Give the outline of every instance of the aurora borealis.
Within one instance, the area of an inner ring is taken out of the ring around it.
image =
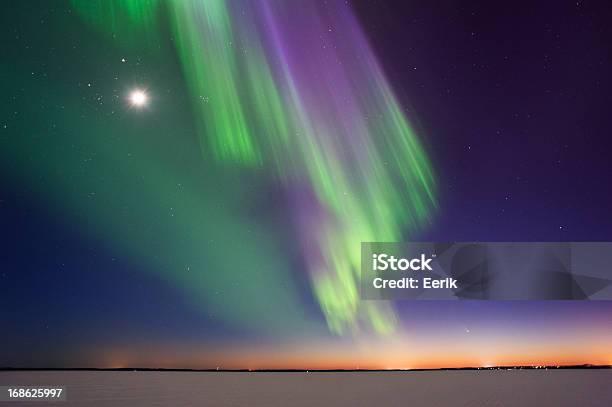
[[[429,218],[430,208],[434,205],[433,178],[428,160],[393,94],[348,5],[339,2],[321,5],[307,3],[297,8],[285,2],[236,2],[220,1],[179,1],[165,3],[194,108],[198,123],[203,156],[227,165],[261,168],[277,180],[289,196],[295,213],[297,239],[301,244],[314,291],[332,331],[341,334],[369,324],[377,332],[393,331],[393,317],[389,309],[370,303],[360,303],[357,297],[361,241],[397,241],[403,229],[414,230]],[[113,27],[137,23],[151,30],[150,20],[161,4],[149,1],[132,1],[124,12],[122,2],[100,1],[94,8],[89,1],[74,4],[100,27]]]
[[[589,133],[600,143],[606,133],[589,112],[567,125],[556,110],[560,102],[542,101],[517,84],[513,73],[531,83],[530,74],[513,65],[501,79],[494,73],[459,74],[460,69],[485,69],[479,52],[452,40],[461,31],[471,41],[480,31],[496,30],[465,13],[465,22],[435,24],[437,17],[455,13],[440,5],[432,15],[395,3],[380,7],[366,1],[114,0],[67,0],[2,14],[8,46],[2,72],[6,96],[0,140],[0,200],[7,253],[1,271],[3,316],[11,330],[0,363],[28,365],[44,359],[48,365],[163,366],[254,368],[418,367],[532,363],[612,363],[607,343],[612,339],[610,303],[419,303],[360,300],[359,295],[360,243],[364,241],[445,240],[610,240],[612,233],[606,215],[612,196],[594,185],[593,174],[610,174],[603,149],[595,153],[577,139]],[[499,48],[499,61],[529,59],[529,52],[486,43],[480,47]],[[568,77],[541,79],[544,95]],[[568,61],[546,49],[545,68]],[[47,332],[47,344],[36,345],[39,332]],[[578,91],[578,85],[564,88],[564,96]],[[603,61],[600,47],[588,50]],[[579,192],[562,194],[567,184]],[[20,309],[23,318],[5,309]]]

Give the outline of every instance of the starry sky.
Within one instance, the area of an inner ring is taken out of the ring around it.
[[[0,366],[33,367],[346,368],[401,368],[543,364],[612,364],[612,302],[492,301],[367,303],[355,295],[354,260],[360,241],[611,241],[612,208],[609,107],[612,103],[611,11],[604,2],[519,3],[395,1],[327,1],[279,2],[118,0],[99,2],[53,0],[6,3],[2,7],[2,112],[0,119],[0,314],[3,327]]]

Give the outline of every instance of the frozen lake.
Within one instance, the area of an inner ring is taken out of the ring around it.
[[[598,370],[508,370],[391,372],[200,372],[60,371],[0,372],[0,385],[61,385],[66,387],[67,401],[51,403],[41,402],[1,402],[0,407],[12,405],[109,406],[349,406],[586,406],[612,406],[612,369]]]

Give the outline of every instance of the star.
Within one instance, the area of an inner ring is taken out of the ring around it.
[[[130,93],[128,97],[128,100],[131,106],[138,108],[142,108],[146,106],[148,103],[149,98],[145,90],[139,89],[135,89],[130,92]]]

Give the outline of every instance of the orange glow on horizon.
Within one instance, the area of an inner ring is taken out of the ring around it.
[[[167,345],[129,350],[96,352],[102,359],[94,361],[92,366],[112,368],[123,367],[202,369],[239,369],[262,370],[270,369],[323,370],[356,370],[434,369],[447,368],[511,366],[564,366],[589,364],[594,365],[612,365],[608,347],[601,343],[577,347],[561,346],[537,347],[519,343],[512,347],[505,344],[497,344],[484,348],[475,344],[459,343],[451,349],[440,348],[436,346],[426,347],[422,344],[418,347],[396,341],[393,345],[354,344],[350,347],[343,344],[316,343],[290,347],[271,346],[254,349],[244,346],[233,346],[208,345],[177,347]]]

